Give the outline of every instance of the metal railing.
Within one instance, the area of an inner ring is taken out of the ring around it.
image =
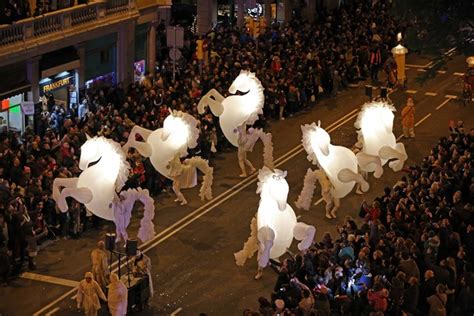
[[[12,45],[32,39],[38,39],[44,36],[60,31],[64,31],[72,27],[76,27],[83,24],[94,23],[105,17],[135,9],[135,0],[105,0],[107,1],[97,2],[85,5],[81,5],[46,14],[41,16],[25,19],[14,23],[10,25],[0,25],[0,49]]]

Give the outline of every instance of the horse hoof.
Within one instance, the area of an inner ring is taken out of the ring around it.
[[[332,219],[332,216],[331,215],[327,213],[326,216],[326,218],[331,219]]]

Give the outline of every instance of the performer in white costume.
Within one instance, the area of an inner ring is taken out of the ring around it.
[[[79,309],[83,308],[85,316],[96,316],[98,311],[100,308],[100,303],[99,298],[103,300],[103,301],[107,301],[106,297],[98,283],[94,280],[92,272],[86,272],[85,277],[78,285],[76,298],[77,304],[77,308]]]
[[[181,188],[188,188],[192,186],[183,186],[182,179],[190,173],[196,174],[197,168],[204,173],[203,182],[201,186],[200,195],[202,201],[208,200],[212,199],[212,188],[213,168],[210,167],[208,161],[199,157],[193,157],[187,161],[186,167],[180,166],[180,159],[188,155],[188,148],[196,148],[199,135],[198,121],[192,115],[179,111],[171,111],[169,116],[166,117],[163,123],[163,127],[153,131],[148,130],[139,126],[135,125],[130,134],[127,143],[122,147],[126,152],[131,148],[137,149],[140,154],[148,158],[157,171],[174,182],[173,189],[177,195],[177,201],[184,205],[188,203],[181,192]],[[137,134],[143,138],[144,142],[136,141]]]
[[[126,156],[118,143],[104,137],[89,138],[82,146],[79,166],[82,171],[78,178],[56,178],[53,183],[53,198],[62,212],[68,212],[67,197],[72,197],[86,206],[87,210],[99,217],[116,222],[118,239],[128,237],[126,230],[130,220],[130,215],[135,201],[139,200],[146,205],[139,231],[139,238],[144,242],[152,238],[155,233],[152,221],[154,214],[154,203],[144,203],[151,200],[147,190],[137,189],[130,189],[121,193],[122,200],[117,194],[123,187],[129,175],[130,166],[126,160]]]
[[[121,281],[116,273],[111,273],[110,278],[110,283],[108,289],[108,296],[107,298],[109,311],[112,316],[123,316],[127,314],[128,298],[128,290],[124,283]]]
[[[252,220],[251,231],[251,235],[241,251],[234,253],[235,260],[237,265],[243,266],[246,260],[252,257],[258,249],[258,271],[255,277],[257,279],[261,278],[263,270],[269,263],[270,258],[277,259],[287,251],[291,244],[293,239],[299,240],[298,247],[299,251],[305,251],[311,246],[316,231],[315,227],[301,222],[297,222],[296,216],[291,206],[287,203],[287,199],[289,188],[287,181],[285,180],[286,172],[276,169],[273,171],[265,167],[259,171],[257,192],[261,197],[256,218]]]
[[[205,95],[201,99],[198,105],[198,110],[201,115],[205,112],[205,107],[209,106],[213,114],[219,117],[219,123],[224,135],[231,144],[238,148],[238,153],[239,165],[241,169],[241,177],[247,176],[246,166],[250,167],[250,174],[256,170],[246,157],[247,152],[251,150],[258,139],[262,140],[264,147],[263,158],[265,167],[273,168],[273,145],[270,133],[264,133],[262,129],[256,129],[246,132],[246,126],[252,126],[258,119],[258,115],[263,113],[264,98],[263,87],[260,81],[256,78],[255,74],[248,71],[242,71],[229,88],[229,91],[232,95],[225,98],[216,90],[212,89]],[[243,95],[236,95],[237,91],[243,92]]]

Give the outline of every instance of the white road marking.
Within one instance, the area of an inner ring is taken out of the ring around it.
[[[53,284],[65,286],[72,287],[74,288],[78,286],[79,282],[77,281],[65,279],[57,277],[28,272],[25,272],[20,275],[21,278]]]
[[[415,126],[416,127],[422,123],[424,121],[432,115],[430,112],[429,114],[428,114],[416,123]]]
[[[439,110],[440,109],[451,100],[451,98],[447,98],[445,101],[436,107],[436,110]]]
[[[416,94],[417,92],[417,90],[405,90],[405,93],[412,94]]]
[[[438,70],[437,73],[441,74],[445,74],[447,72],[444,70]]]
[[[459,98],[455,95],[445,95],[446,98],[455,99]]]
[[[428,66],[424,65],[410,64],[404,64],[408,67],[413,68],[425,68]]]
[[[179,314],[183,309],[184,308],[180,307],[174,311],[169,315],[171,316],[175,316]]]
[[[453,75],[458,76],[463,76],[466,74],[458,72],[454,72]]]
[[[426,72],[427,70],[423,68],[418,68],[417,71],[420,72]]]
[[[426,92],[425,95],[428,96],[437,96],[437,93],[433,92]]]
[[[46,314],[44,315],[47,316],[51,316],[55,313],[59,311],[60,309],[61,308],[57,307],[55,308]]]

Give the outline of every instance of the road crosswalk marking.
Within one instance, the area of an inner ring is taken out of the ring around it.
[[[428,96],[437,96],[437,93],[433,92],[426,92],[425,95]]]
[[[57,277],[28,272],[25,272],[20,275],[21,278],[26,279],[43,282],[53,284],[65,286],[70,287],[77,287],[79,283],[78,281],[70,280]]]

